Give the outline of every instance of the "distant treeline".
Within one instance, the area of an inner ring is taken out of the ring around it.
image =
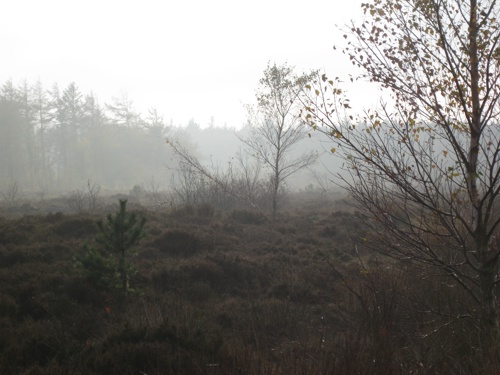
[[[121,98],[115,98],[112,104],[100,104],[95,94],[83,94],[73,82],[61,91],[56,84],[50,89],[45,89],[40,82],[32,85],[27,82],[16,85],[10,80],[2,84],[0,91],[0,185],[14,181],[24,190],[44,190],[61,191],[74,189],[85,184],[89,178],[110,189],[132,187],[130,184],[147,181],[160,174],[165,175],[165,164],[169,157],[169,150],[164,141],[168,128],[156,110],[150,110],[146,117],[134,111],[132,102],[125,95]]]
[[[0,191],[13,182],[24,191],[65,192],[85,187],[89,178],[107,190],[127,191],[138,185],[161,184],[161,188],[166,188],[176,168],[176,162],[171,150],[165,143],[166,136],[178,139],[204,164],[225,167],[243,147],[237,136],[247,135],[248,125],[237,131],[233,127],[216,127],[213,120],[204,128],[192,120],[183,127],[165,123],[162,116],[153,108],[145,115],[137,112],[127,95],[113,99],[111,104],[101,103],[93,93],[83,94],[73,82],[61,91],[57,84],[48,89],[44,88],[40,82],[15,84],[10,80],[0,86]],[[302,152],[306,149],[314,149],[321,152],[324,148],[318,141],[303,143],[295,152]],[[329,165],[334,159],[322,158],[321,165]],[[306,184],[311,177],[304,175],[301,179]],[[316,134],[313,139],[321,139],[321,134]]]

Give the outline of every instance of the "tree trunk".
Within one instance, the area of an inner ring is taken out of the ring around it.
[[[482,346],[484,350],[490,345],[491,340],[495,338],[498,332],[498,326],[496,306],[495,295],[495,278],[497,261],[496,257],[489,259],[486,257],[487,249],[483,249],[483,254],[485,254],[479,273],[479,281],[481,296],[481,317],[480,315],[481,323],[480,327],[481,329],[481,336],[483,341]]]
[[[120,259],[119,270],[120,276],[122,284],[122,288],[125,295],[129,294],[128,293],[129,285],[129,276],[126,267],[124,256]]]
[[[278,196],[277,198],[278,192],[278,187],[276,183],[275,183],[273,187],[272,198],[272,211],[273,217],[275,217],[277,213],[277,204]]]

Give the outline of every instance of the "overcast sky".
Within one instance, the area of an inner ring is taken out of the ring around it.
[[[332,75],[346,77],[350,64],[340,52],[333,50],[332,46],[341,42],[342,34],[335,26],[344,24],[361,15],[360,0],[255,0],[249,1],[227,0],[146,0],[137,1],[116,0],[6,0],[2,5],[2,18],[0,24],[2,55],[0,62],[0,83],[12,78],[15,84],[26,78],[30,84],[40,79],[46,88],[57,82],[62,90],[69,82],[75,81],[83,93],[93,91],[102,102],[110,102],[112,96],[120,96],[125,92],[139,111],[144,112],[150,107],[156,107],[168,123],[172,119],[175,125],[186,124],[192,117],[204,127],[213,115],[216,125],[240,126],[245,122],[246,116],[242,103],[253,103],[255,89],[268,61],[296,66],[298,71],[313,69],[324,69]]]

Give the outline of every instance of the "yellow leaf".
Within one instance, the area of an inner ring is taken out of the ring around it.
[[[338,138],[342,138],[342,134],[340,132],[336,131],[334,134],[335,137]]]

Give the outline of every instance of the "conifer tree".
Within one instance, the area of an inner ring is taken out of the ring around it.
[[[96,239],[96,242],[103,246],[99,249],[92,247],[84,246],[85,254],[76,258],[75,266],[86,279],[89,283],[98,289],[108,289],[111,285],[122,289],[126,296],[130,289],[129,283],[133,268],[126,260],[126,257],[131,255],[131,248],[137,244],[143,236],[143,228],[146,221],[144,217],[138,219],[134,213],[127,213],[126,208],[127,200],[120,200],[120,209],[114,216],[110,214],[106,217],[106,222],[100,219],[97,223],[100,233]]]
[[[116,255],[118,258],[117,271],[120,279],[121,287],[126,295],[129,289],[129,284],[131,267],[126,261],[126,257],[130,252],[132,247],[136,245],[144,235],[143,228],[146,221],[144,217],[138,219],[135,213],[127,213],[126,208],[127,200],[120,200],[120,209],[114,216],[110,214],[106,217],[106,222],[100,220],[97,224],[100,230],[101,234],[96,240],[103,245],[105,254]]]

